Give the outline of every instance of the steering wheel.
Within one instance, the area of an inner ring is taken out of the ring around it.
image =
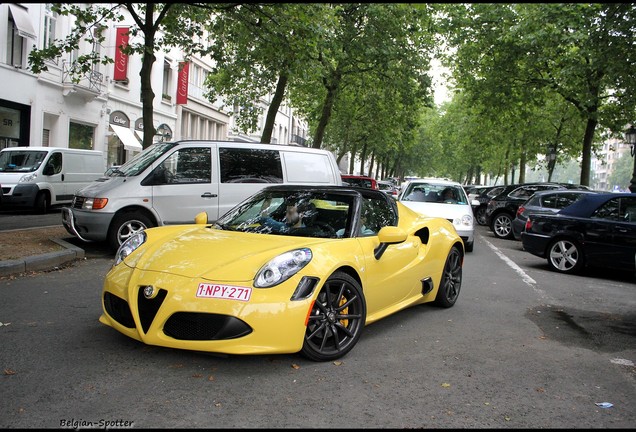
[[[319,228],[323,231],[327,232],[329,237],[337,237],[336,231],[331,225],[324,222],[319,221],[315,221],[311,226],[314,226]]]

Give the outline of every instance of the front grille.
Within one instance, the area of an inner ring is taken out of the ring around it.
[[[106,312],[117,322],[127,328],[135,328],[135,324],[128,303],[124,300],[108,292],[106,292],[103,299]]]
[[[144,286],[139,288],[138,295],[138,310],[142,328],[144,332],[147,332],[167,294],[166,289],[160,289],[154,298],[148,299],[143,295]]]
[[[81,196],[75,195],[72,202],[72,208],[78,209],[82,209],[84,202],[85,198]]]
[[[170,317],[165,324],[163,330],[166,335],[179,340],[222,340],[238,338],[247,335],[253,331],[246,323],[239,319],[234,317],[224,315],[207,313],[181,312],[177,312]]]

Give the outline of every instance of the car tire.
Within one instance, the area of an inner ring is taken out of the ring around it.
[[[452,307],[456,302],[461,288],[462,280],[462,272],[463,256],[460,250],[457,246],[453,246],[448,255],[444,267],[438,291],[434,303],[437,306],[448,308]]]
[[[337,359],[348,353],[358,341],[366,321],[366,302],[360,285],[354,278],[343,272],[337,272],[328,278],[318,295],[313,305],[308,320],[304,341],[301,352],[307,358],[314,361],[329,361]]]
[[[39,191],[35,199],[34,206],[34,210],[36,214],[46,214],[50,206],[50,201],[47,193],[43,191]]]
[[[108,233],[107,240],[111,248],[116,251],[123,242],[136,233],[143,230],[154,226],[149,217],[139,212],[127,212],[116,215],[112,222]]]
[[[555,271],[566,274],[575,274],[580,273],[584,266],[584,257],[581,246],[576,241],[564,238],[560,238],[552,241],[548,247],[547,260],[550,267]]]
[[[465,251],[468,252],[473,252],[474,248],[474,240],[473,242],[467,243],[465,243]]]
[[[487,221],[486,208],[484,207],[479,207],[475,212],[475,219],[479,225],[483,226],[487,226]]]
[[[512,226],[512,218],[506,213],[498,213],[492,220],[491,225],[491,229],[495,236],[496,237],[502,239],[510,239],[513,237]]]

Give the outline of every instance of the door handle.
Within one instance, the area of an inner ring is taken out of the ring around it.
[[[207,192],[201,195],[202,198],[213,198],[218,196],[217,194],[213,194],[209,192]]]
[[[61,180],[64,181],[64,174],[61,175]]]

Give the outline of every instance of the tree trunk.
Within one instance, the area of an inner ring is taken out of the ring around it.
[[[591,156],[593,140],[595,129],[597,125],[598,121],[591,116],[588,117],[583,143],[581,169],[580,184],[582,185],[589,186],[590,182]]]
[[[283,100],[289,75],[282,73],[279,76],[275,92],[269,106],[261,138],[261,143],[271,143],[271,139],[274,127],[277,112]]]
[[[327,93],[323,104],[321,116],[315,132],[312,147],[315,148],[321,148],[322,143],[324,136],[326,127],[330,119],[338,90],[340,85],[341,75],[337,68],[332,75],[329,84],[326,85]]]
[[[142,66],[140,72],[143,124],[143,141],[142,146],[144,149],[152,145],[156,130],[155,130],[153,117],[154,109],[153,104],[155,95],[152,89],[151,75],[153,65],[156,59],[154,54],[155,48],[155,28],[153,25],[154,3],[147,3],[146,22],[143,30],[144,36],[144,45],[145,49],[142,60]]]

